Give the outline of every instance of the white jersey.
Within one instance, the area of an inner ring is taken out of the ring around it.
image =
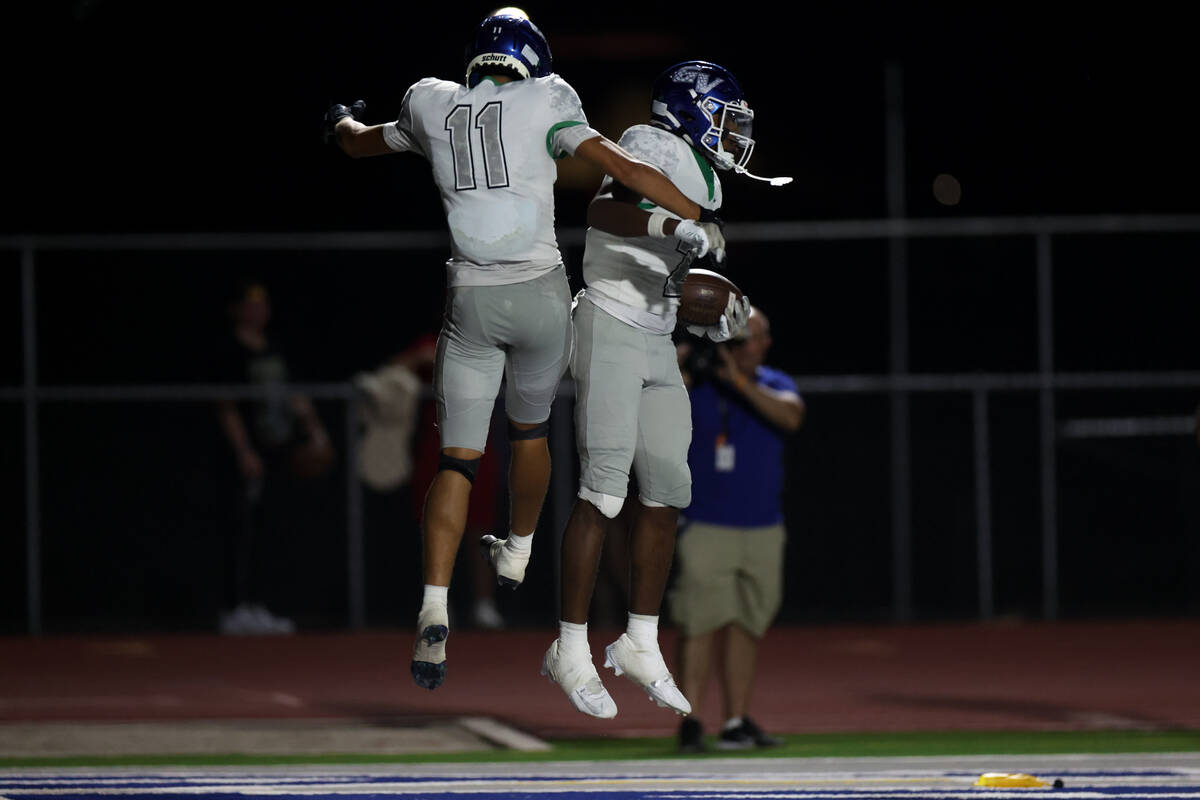
[[[434,179],[441,194],[451,240],[451,256],[446,266],[449,286],[496,285],[529,281],[561,265],[555,233],[553,186],[557,176],[554,160],[573,153],[580,143],[600,135],[588,125],[576,92],[561,77],[553,75],[498,84],[484,78],[475,88],[428,77],[411,86],[405,95],[398,120],[383,127],[384,140],[393,151],[415,151],[430,161]]]
[[[660,239],[648,236],[620,237],[592,228],[587,229],[582,275],[587,286],[582,295],[611,315],[631,325],[657,333],[669,334],[675,328],[680,286],[693,259],[687,249],[672,236]],[[718,210],[723,202],[720,181],[708,160],[677,135],[643,123],[627,129],[619,140],[620,145],[636,157],[658,168],[686,196],[704,208]],[[638,207],[652,211],[661,211],[679,217],[644,200]],[[606,176],[601,187],[601,194],[611,185],[612,179]]]

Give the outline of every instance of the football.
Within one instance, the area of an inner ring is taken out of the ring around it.
[[[723,275],[709,270],[694,268],[689,271],[682,286],[680,304],[677,313],[678,320],[686,324],[706,326],[716,324],[726,309],[730,292],[737,298],[742,298],[742,293],[735,284]]]

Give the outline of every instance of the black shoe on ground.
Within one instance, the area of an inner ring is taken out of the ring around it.
[[[699,753],[705,750],[702,727],[699,721],[691,717],[684,717],[679,727],[679,751],[685,753]]]
[[[722,730],[717,740],[717,748],[726,750],[747,749],[757,747],[772,747],[782,745],[784,740],[767,734],[759,728],[751,718],[744,716],[740,724],[734,728]]]

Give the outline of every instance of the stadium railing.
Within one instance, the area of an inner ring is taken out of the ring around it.
[[[964,393],[971,396],[978,616],[986,620],[994,614],[991,465],[988,413],[990,396],[996,392],[1032,392],[1038,396],[1042,616],[1049,621],[1059,616],[1056,445],[1061,439],[1100,436],[1175,435],[1191,433],[1192,419],[1180,417],[1057,420],[1056,393],[1065,390],[1200,389],[1200,371],[1063,373],[1054,364],[1053,237],[1069,234],[1200,234],[1200,215],[1087,216],[965,218],[941,220],[900,219],[730,224],[726,236],[742,244],[782,242],[886,240],[901,244],[917,238],[982,237],[1030,237],[1036,242],[1038,371],[1022,373],[909,374],[903,359],[893,359],[889,373],[868,375],[795,376],[803,394],[887,394],[891,404],[892,616],[901,623],[912,618],[911,503],[908,397],[918,393]],[[50,402],[200,402],[220,398],[251,398],[262,391],[251,386],[179,385],[98,386],[42,386],[37,379],[37,255],[49,251],[399,251],[445,247],[446,237],[439,232],[290,233],[0,236],[0,250],[20,252],[23,372],[20,386],[0,387],[0,401],[22,403],[24,420],[26,627],[31,635],[42,632],[39,407]],[[355,468],[346,468],[346,554],[348,626],[359,629],[365,622],[362,535],[362,491]],[[294,384],[291,389],[344,404],[345,463],[355,465],[359,422],[354,387],[348,383]],[[550,526],[561,532],[574,497],[563,470],[556,470],[548,506]],[[894,342],[907,342],[906,285],[893,285],[889,334]],[[570,414],[555,413],[555,462],[570,463]],[[559,240],[563,248],[582,246],[584,230],[561,230]],[[904,261],[903,249],[888,250],[893,266]],[[558,402],[568,402],[574,389],[565,381]],[[889,273],[903,284],[908,272],[894,269]]]

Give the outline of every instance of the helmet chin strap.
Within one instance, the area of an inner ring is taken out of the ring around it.
[[[743,167],[735,165],[733,168],[735,172],[756,180],[767,182],[772,186],[783,186],[789,184],[793,181],[793,177],[772,177],[770,178],[757,176],[751,173]]]

